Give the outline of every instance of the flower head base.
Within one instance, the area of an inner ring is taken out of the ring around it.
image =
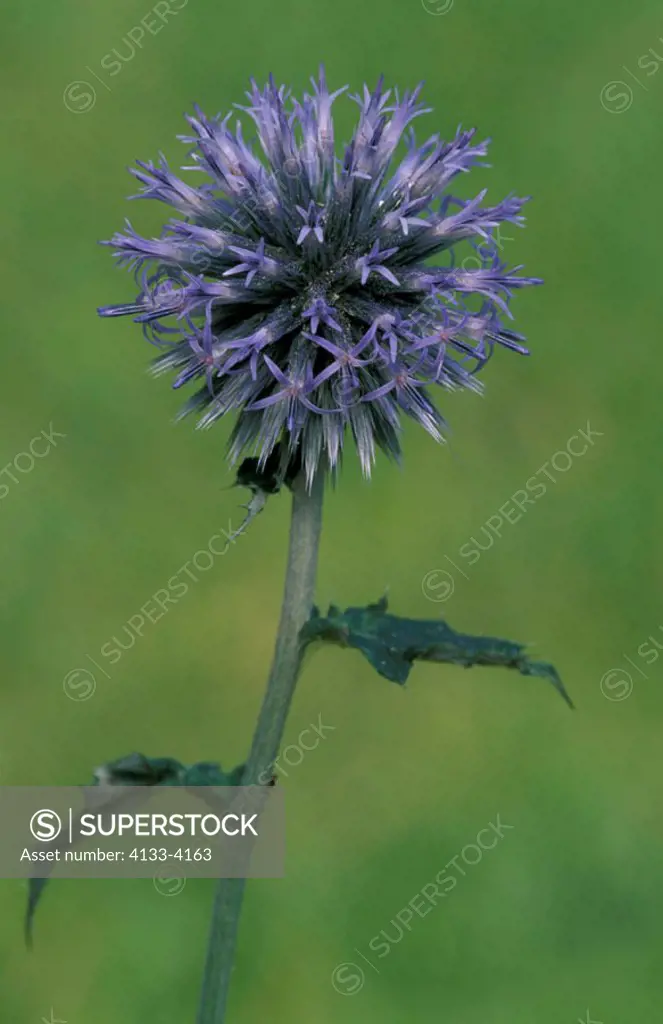
[[[359,122],[341,157],[336,154],[331,106],[343,89],[330,95],[322,70],[310,93],[297,100],[271,80],[262,90],[253,81],[243,110],[255,123],[260,151],[244,140],[240,121],[232,132],[228,117],[207,119],[199,109],[188,120],[194,134],[181,138],[192,146],[193,169],[204,172],[212,182],[193,188],[171,172],[165,160],[140,164],[132,172],[143,185],[140,196],[164,201],[178,212],[156,240],[140,238],[130,226],[110,239],[120,263],[135,270],[141,292],[134,303],[101,308],[102,316],[132,315],[162,352],[155,362],[156,371],[176,371],[175,388],[195,379],[202,385],[182,409],[199,413],[205,428],[230,411],[238,413],[229,447],[232,462],[253,450],[263,466],[278,447],[286,461],[300,458],[309,482],[320,464],[334,471],[340,462],[347,427],[353,435],[364,472],[369,475],[377,447],[398,458],[401,415],[411,416],[439,441],[444,421],[427,392],[430,385],[481,390],[475,375],[498,344],[526,354],[522,337],[504,326],[513,289],[541,282],[509,270],[500,262],[492,233],[503,221],[521,225],[523,200],[511,196],[495,206],[482,206],[485,192],[466,202],[446,193],[450,181],[486,156],[487,143],[473,144],[474,131],[459,131],[448,143],[435,135],[418,147],[409,129],[405,156],[397,163],[395,152],[411,122],[426,111],[419,102],[420,87],[402,97],[378,86],[352,98],[359,104]],[[453,246],[467,240],[476,247],[471,267],[455,266]],[[446,266],[427,263],[442,253]]]

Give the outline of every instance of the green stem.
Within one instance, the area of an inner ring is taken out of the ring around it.
[[[281,743],[302,659],[302,652],[299,637],[300,630],[309,617],[313,602],[322,514],[324,474],[319,472],[309,493],[306,489],[302,473],[292,485],[293,496],[288,559],[282,608],[273,661],[248,760],[242,781],[243,785],[263,784],[272,771]],[[219,879],[214,901],[202,992],[197,1024],[224,1024],[227,1000],[234,960],[239,921],[245,885],[245,879]]]

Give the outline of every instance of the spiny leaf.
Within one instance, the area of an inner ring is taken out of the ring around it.
[[[107,798],[95,801],[95,812],[124,809],[128,806],[126,794],[113,793],[113,787],[144,787],[161,786],[198,787],[240,787],[245,765],[240,765],[226,774],[218,763],[202,762],[187,767],[173,758],[149,758],[139,753],[133,753],[95,769],[92,786],[108,790]],[[35,912],[44,889],[48,881],[47,877],[29,878],[28,889],[28,902],[25,921],[26,945],[31,946]],[[64,851],[70,847],[66,840],[52,847]],[[86,810],[92,805],[86,793]]]
[[[547,663],[530,661],[525,654],[525,645],[495,638],[458,633],[441,620],[419,620],[395,616],[387,612],[387,600],[385,596],[376,603],[363,607],[352,607],[342,611],[331,604],[326,616],[321,616],[316,607],[302,630],[301,639],[304,647],[316,639],[358,649],[381,676],[401,685],[405,684],[415,660],[447,663],[469,667],[476,665],[499,666],[516,669],[523,675],[540,677],[549,680],[572,709],[573,704],[555,668]]]

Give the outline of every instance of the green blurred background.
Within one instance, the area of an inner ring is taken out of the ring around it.
[[[453,430],[446,448],[408,429],[402,470],[380,459],[372,483],[363,482],[352,455],[327,503],[318,589],[321,604],[370,602],[388,587],[394,612],[445,617],[455,628],[533,642],[536,656],[556,662],[579,708],[573,715],[547,684],[502,670],[417,666],[406,691],[377,677],[358,654],[327,647],[310,656],[289,722],[287,742],[320,718],[333,731],[282,779],[288,810],[287,878],[249,883],[229,1022],[572,1024],[587,1017],[610,1024],[650,1020],[661,1005],[661,718],[663,662],[637,652],[651,634],[663,640],[660,374],[663,75],[649,49],[663,55],[663,19],[658,3],[455,0],[404,0],[222,4],[172,0],[172,16],[132,54],[128,33],[154,10],[134,0],[102,5],[11,2],[4,14],[4,361],[0,462],[6,467],[48,425],[67,436],[13,484],[1,502],[3,602],[0,780],[5,785],[86,783],[94,766],[132,751],[233,765],[245,757],[268,669],[280,602],[290,502],[275,497],[246,537],[208,571],[104,676],[89,662],[159,588],[241,510],[223,461],[227,424],[202,434],[172,420],[182,397],[144,373],[152,354],[134,324],[98,320],[96,306],[133,297],[132,281],[95,242],[120,228],[126,214],[143,234],[158,230],[166,208],[125,202],[133,187],[125,167],[162,149],[177,167],[184,150],[175,138],[195,100],[210,114],[241,101],[248,77],[274,75],[300,91],[323,60],[331,85],[373,83],[380,72],[403,89],[423,79],[433,114],[416,122],[419,136],[474,125],[493,139],[490,170],[476,170],[463,188],[532,195],[526,231],[506,230],[504,258],[547,281],[515,299],[516,324],[531,339],[531,360],[499,352],[485,373],[486,395],[443,399]],[[23,882],[1,881],[1,1021],[36,1024],[51,1013],[70,1024],[187,1024],[194,1021],[213,889],[212,881],[190,881],[176,898],[165,898],[146,880],[53,883],[39,909],[34,952],[22,947]],[[380,960],[368,946],[412,898],[498,814],[513,827],[427,916]],[[470,569],[458,551],[586,422],[602,435]],[[93,669],[97,686],[89,700],[68,699],[62,679],[77,668]],[[339,101],[345,135],[355,106]],[[114,47],[124,56],[120,71],[109,75]]]

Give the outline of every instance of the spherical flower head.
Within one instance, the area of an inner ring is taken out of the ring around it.
[[[487,142],[473,144],[474,132],[458,130],[451,142],[434,135],[418,147],[410,123],[428,111],[419,103],[420,86],[401,97],[379,84],[352,98],[360,107],[356,130],[340,156],[336,150],[331,104],[345,89],[329,93],[323,70],[300,101],[271,80],[261,89],[252,80],[247,105],[237,107],[254,122],[258,142],[246,141],[240,119],[232,131],[228,116],[208,118],[198,109],[187,119],[194,134],[180,138],[192,147],[190,169],[205,173],[209,181],[194,188],[172,173],[165,161],[141,163],[132,172],[142,185],[140,197],[158,199],[177,211],[157,239],[140,238],[129,225],[110,240],[120,264],[134,269],[140,291],[135,303],[101,308],[102,316],[132,315],[162,352],[155,361],[155,372],[175,371],[174,388],[196,381],[200,386],[181,411],[198,413],[200,427],[210,426],[228,412],[237,413],[228,451],[233,463],[244,454],[257,453],[261,466],[279,450],[286,466],[297,459],[310,482],[319,467],[335,472],[350,428],[365,475],[369,475],[377,447],[398,458],[402,415],[411,417],[438,441],[445,422],[430,398],[430,387],[481,389],[476,376],[497,344],[524,354],[523,337],[505,326],[513,289],[540,282],[507,269],[500,260],[494,233],[504,221],[521,225],[524,200],[511,196],[494,206],[483,205],[485,191],[470,200],[455,199],[447,190],[452,180],[486,156]],[[458,264],[454,251],[460,242],[473,246],[475,256]]]

